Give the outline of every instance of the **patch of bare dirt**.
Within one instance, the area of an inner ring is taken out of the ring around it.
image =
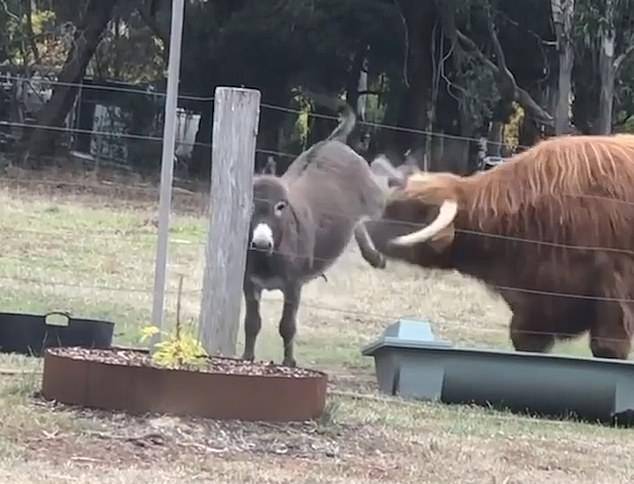
[[[200,462],[221,458],[227,461],[239,461],[280,459],[298,466],[303,462],[323,462],[328,465],[351,465],[366,468],[367,473],[376,477],[387,477],[391,468],[382,457],[398,451],[399,446],[380,429],[360,424],[322,424],[314,421],[284,424],[196,419],[162,416],[136,417],[99,411],[71,410],[73,416],[87,428],[80,431],[53,433],[42,431],[23,436],[21,444],[26,450],[25,459],[44,460],[54,465],[78,464],[83,463],[98,467],[143,467],[193,459]],[[55,407],[57,411],[65,411],[63,406],[40,402],[38,406]]]
[[[328,370],[328,388],[329,392],[334,391],[341,391],[361,393],[366,394],[375,392],[377,388],[377,383],[374,369],[352,369],[345,371]]]

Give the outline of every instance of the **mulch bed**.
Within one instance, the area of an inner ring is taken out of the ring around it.
[[[245,375],[254,376],[300,378],[318,378],[324,376],[319,372],[301,368],[293,368],[275,364],[271,362],[252,362],[244,360],[231,358],[212,357],[201,359],[201,365],[195,366],[184,365],[180,367],[173,367],[172,369],[195,371],[214,374]],[[162,369],[163,367],[153,362],[149,353],[135,350],[107,349],[108,350],[77,348],[53,348],[48,350],[52,355],[69,358],[75,360],[82,360],[107,364]]]

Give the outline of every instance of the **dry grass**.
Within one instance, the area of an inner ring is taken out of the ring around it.
[[[429,318],[440,336],[469,346],[509,347],[507,329],[508,311],[502,302],[475,283],[455,274],[429,273],[393,263],[386,271],[371,270],[352,247],[328,275],[305,288],[296,352],[301,364],[328,370],[332,377],[328,411],[322,422],[290,425],[258,425],[150,416],[144,418],[52,406],[33,396],[40,384],[38,375],[0,375],[0,482],[27,483],[255,482],[260,483],[309,482],[411,482],[518,483],[551,482],[608,483],[631,482],[634,474],[628,457],[634,450],[631,431],[578,423],[531,419],[477,408],[414,403],[381,397],[376,393],[372,361],[360,355],[360,347],[377,336],[391,320],[408,315]],[[0,193],[2,259],[0,300],[3,311],[69,310],[83,317],[103,317],[117,322],[117,342],[136,343],[140,328],[149,321],[152,283],[155,233],[153,198],[123,195],[69,193],[49,184],[46,192],[5,187]],[[205,226],[196,197],[178,197],[170,253],[170,290],[176,289],[176,273],[185,273],[185,317],[197,319]],[[269,294],[264,302],[265,324],[256,350],[258,358],[281,359],[281,344],[275,325],[280,312],[279,294]],[[36,371],[41,362],[25,358],[0,356],[0,369]],[[588,354],[585,340],[557,347],[557,351]],[[334,390],[376,395],[374,400],[345,397]],[[176,304],[173,294],[167,302],[171,317]]]

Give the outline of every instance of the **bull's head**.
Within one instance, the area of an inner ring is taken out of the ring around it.
[[[410,263],[428,267],[446,267],[455,235],[455,220],[458,213],[458,199],[456,179],[453,175],[420,173],[410,176],[405,185],[394,189],[387,199],[381,219],[367,222],[368,231],[377,249],[389,257],[406,261]]]
[[[250,235],[249,248],[270,255],[278,248],[284,234],[286,221],[289,209],[288,193],[286,187],[280,179],[270,175],[260,175],[255,178],[253,192],[253,209],[250,222]]]

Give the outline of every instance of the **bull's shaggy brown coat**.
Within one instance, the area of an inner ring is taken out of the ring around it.
[[[386,205],[382,221],[372,224],[370,232],[377,248],[389,256],[422,266],[457,270],[483,281],[501,294],[512,311],[511,338],[516,350],[548,351],[555,341],[589,331],[591,352],[598,357],[627,358],[634,326],[634,135],[579,136],[550,138],[489,171],[466,177],[449,174],[421,174],[410,177],[405,187],[394,191]],[[435,220],[444,201],[447,219],[434,234],[409,234]],[[390,224],[387,219],[396,219],[410,224]]]

